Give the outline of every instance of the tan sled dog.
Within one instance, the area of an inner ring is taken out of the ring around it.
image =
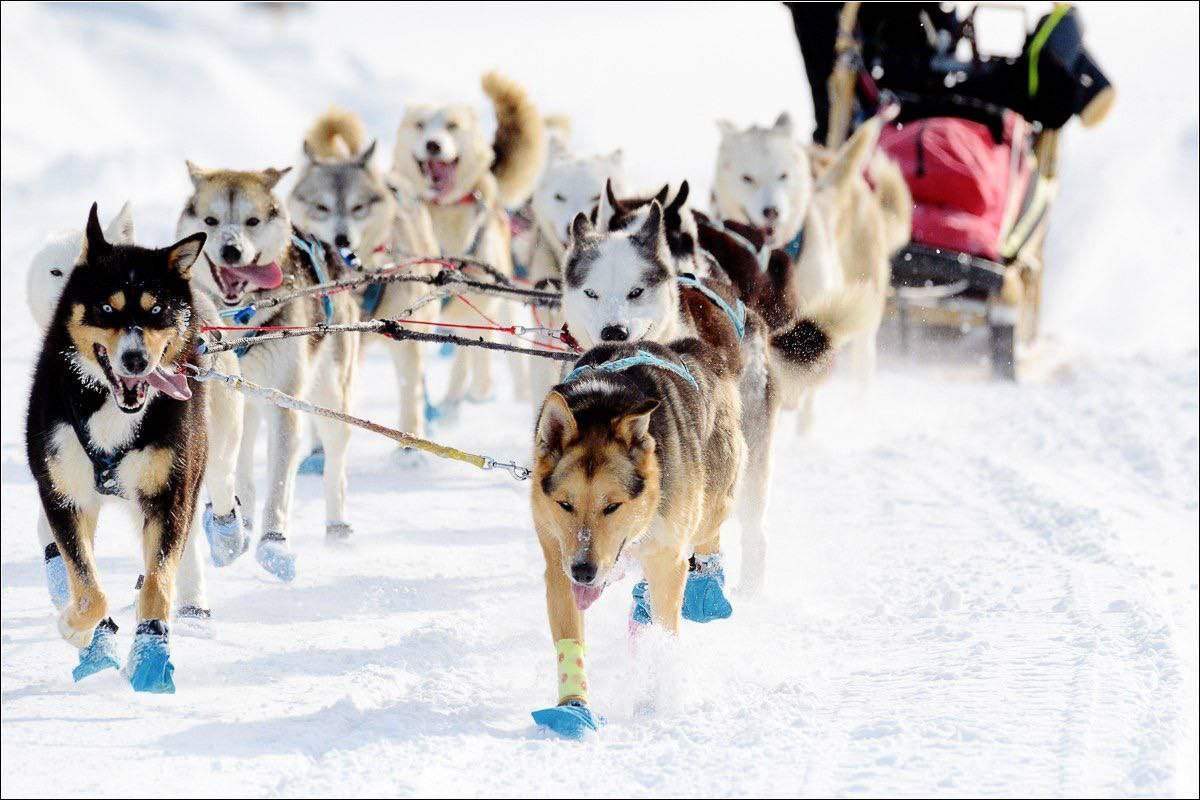
[[[696,338],[683,338],[667,346],[649,341],[596,347],[583,356],[574,371],[545,398],[536,429],[531,505],[535,529],[544,554],[548,618],[560,662],[559,705],[586,702],[586,678],[583,672],[583,612],[599,596],[623,554],[639,560],[647,579],[652,621],[677,634],[690,556],[719,553],[720,527],[730,514],[746,448],[741,430],[737,369],[722,352]]]
[[[481,85],[495,107],[498,126],[493,143],[487,142],[474,109],[465,105],[435,106],[415,105],[408,108],[399,126],[391,177],[400,187],[411,187],[428,212],[441,256],[470,257],[492,266],[505,278],[511,278],[513,269],[507,209],[519,207],[529,198],[545,157],[544,122],[521,86],[493,72],[484,75]],[[451,409],[463,400],[482,401],[491,396],[491,355],[479,348],[460,348],[456,355],[445,402]],[[451,302],[442,318],[447,322],[481,323],[484,316],[499,321],[513,317],[495,298],[470,298],[477,311],[460,301]],[[523,364],[509,357],[518,391],[526,390]]]

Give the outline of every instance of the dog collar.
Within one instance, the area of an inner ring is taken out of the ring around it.
[[[294,232],[292,236],[292,243],[303,252],[308,258],[315,274],[318,283],[322,284],[330,282],[325,269],[325,253],[320,241],[314,238],[310,240]],[[328,295],[322,295],[321,299],[327,325],[333,322],[334,313],[332,301]]]
[[[667,360],[657,356],[645,350],[638,350],[634,355],[594,365],[588,364],[577,366],[564,378],[563,383],[569,383],[588,371],[621,372],[636,366],[651,366],[667,369],[685,380],[695,389],[699,389],[698,382],[685,365]]]
[[[731,305],[716,292],[692,275],[686,274],[677,278],[678,283],[682,286],[698,290],[725,312],[730,319],[736,331],[739,340],[744,338],[746,322],[746,309],[744,303],[738,298],[735,305]]]
[[[802,224],[796,235],[781,249],[788,255],[790,260],[794,262],[798,259],[803,247],[805,239],[805,229]]]

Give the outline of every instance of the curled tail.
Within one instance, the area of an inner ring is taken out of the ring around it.
[[[482,78],[482,88],[492,102],[497,116],[497,129],[493,145],[495,156],[491,169],[497,181],[501,200],[504,206],[513,208],[525,203],[532,191],[545,159],[546,145],[545,123],[524,89],[517,83],[495,72],[489,72]]]
[[[808,382],[824,374],[831,365],[835,352],[851,338],[869,328],[878,319],[879,307],[877,292],[866,283],[856,283],[842,289],[831,292],[806,306],[792,325],[770,337],[772,357],[781,374],[790,381]]]
[[[882,152],[876,152],[870,162],[869,171],[875,194],[884,218],[887,231],[886,240],[889,256],[910,242],[912,226],[913,198],[900,168],[891,157]]]
[[[306,135],[304,143],[305,152],[311,159],[332,160],[344,160],[359,156],[366,142],[366,131],[362,120],[354,113],[343,109],[332,107],[318,118]]]

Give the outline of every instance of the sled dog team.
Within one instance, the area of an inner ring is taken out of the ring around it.
[[[27,296],[46,337],[34,373],[27,423],[27,454],[43,505],[37,528],[61,635],[80,650],[75,680],[120,664],[114,621],[92,555],[99,508],[112,496],[141,514],[144,566],[137,590],[137,628],[123,672],[137,691],[174,692],[170,629],[206,635],[211,614],[205,588],[202,539],[218,568],[251,551],[262,569],[286,582],[297,574],[288,532],[296,477],[302,468],[323,472],[328,541],[352,536],[346,509],[347,426],[251,400],[222,385],[188,380],[194,370],[207,366],[343,412],[350,409],[363,339],[350,334],[269,341],[216,354],[200,353],[200,336],[251,340],[262,326],[298,326],[398,317],[448,323],[511,318],[524,309],[490,297],[419,306],[423,284],[391,283],[257,308],[254,302],[414,257],[470,258],[469,277],[489,281],[520,280],[562,293],[561,307],[539,310],[539,326],[565,327],[582,351],[573,366],[501,355],[534,412],[532,516],[545,559],[546,603],[557,656],[558,705],[534,713],[535,720],[567,736],[598,727],[587,703],[583,613],[629,566],[645,576],[635,587],[630,631],[652,623],[676,633],[683,618],[704,622],[731,615],[721,558],[720,526],[735,513],[743,535],[742,593],[751,594],[763,584],[767,554],[764,516],[771,479],[771,440],[781,407],[797,407],[802,430],[812,425],[813,397],[843,343],[850,345],[857,378],[870,381],[893,252],[907,241],[911,203],[898,168],[874,149],[883,119],[870,120],[836,153],[799,145],[786,113],[771,126],[740,129],[723,120],[709,212],[699,211],[686,181],[651,194],[628,193],[621,151],[588,157],[571,151],[566,121],[542,116],[520,86],[492,72],[482,79],[498,123],[490,143],[471,105],[411,106],[401,120],[390,172],[377,168],[374,147],[357,116],[333,109],[318,119],[303,141],[304,159],[285,198],[279,184],[292,168],[243,171],[187,163],[193,193],[181,202],[176,243],[159,249],[137,246],[128,204],[105,228],[94,205],[83,229],[54,235],[32,261]],[[494,394],[491,353],[478,347],[457,349],[446,395],[435,404],[426,394],[421,344],[380,338],[396,366],[400,429],[422,436],[428,419],[451,417],[463,402],[485,402]],[[253,478],[254,448],[261,427],[267,431],[267,480],[261,501]],[[432,275],[439,267],[416,265],[411,271]]]

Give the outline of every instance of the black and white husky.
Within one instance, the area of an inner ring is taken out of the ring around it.
[[[28,461],[40,494],[44,522],[64,563],[69,593],[57,623],[63,638],[81,650],[76,680],[117,664],[116,623],[110,618],[93,551],[100,507],[111,497],[131,503],[143,520],[144,577],[137,601],[138,626],[125,674],[138,691],[174,692],[168,634],[177,571],[189,536],[198,535],[197,498],[207,459],[204,388],[190,389],[183,369],[195,363],[200,321],[194,310],[189,278],[206,236],[192,234],[168,247],[154,250],[106,241],[93,204],[86,228],[82,251],[56,305],[34,373],[26,426]]]
[[[743,432],[747,446],[746,471],[740,483],[738,513],[743,530],[742,589],[752,592],[763,585],[767,542],[763,522],[767,503],[771,464],[771,436],[779,406],[779,385],[802,385],[829,363],[835,350],[866,323],[865,296],[851,288],[822,299],[800,315],[773,329],[738,296],[733,284],[720,279],[709,254],[698,248],[696,220],[685,206],[686,192],[683,188],[665,210],[659,203],[665,192],[650,201],[618,201],[608,189],[598,212],[598,227],[581,214],[575,220],[564,272],[563,308],[571,334],[586,348],[607,342],[646,340],[668,343],[689,334],[719,346],[738,367]]]

